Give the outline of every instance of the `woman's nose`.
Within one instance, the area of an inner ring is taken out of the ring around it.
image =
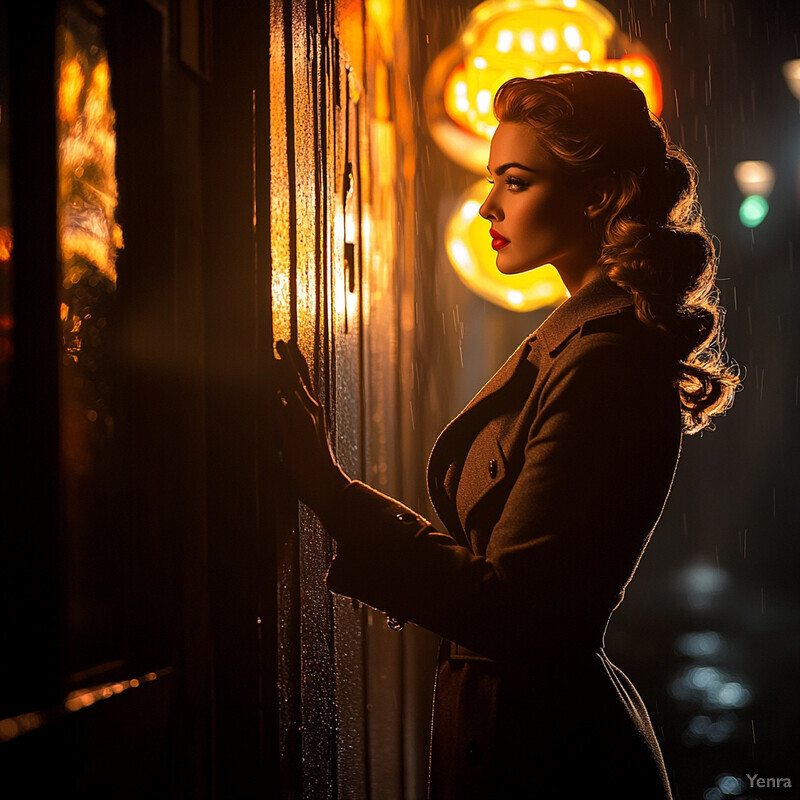
[[[500,217],[499,211],[492,199],[492,193],[491,191],[479,209],[479,214],[485,219],[493,221],[498,221]]]

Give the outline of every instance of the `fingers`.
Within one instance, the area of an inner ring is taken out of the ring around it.
[[[321,409],[312,388],[313,386],[310,376],[308,365],[297,345],[294,341],[288,343],[280,339],[276,344],[279,356],[276,362],[278,367],[279,395],[282,405],[286,406],[295,397],[304,409],[316,419]]]
[[[310,387],[312,383],[309,370],[308,365],[295,341],[286,342],[280,340],[275,344],[281,359],[285,364],[290,365],[306,386]]]
[[[292,362],[296,370],[300,375],[306,387],[311,387],[312,385],[308,364],[298,346],[294,340],[290,340],[288,344],[288,352]]]
[[[280,340],[275,344],[280,357],[278,361],[280,369],[286,383],[285,389],[299,385],[304,389],[303,394],[315,401],[308,365],[295,342],[285,342]]]

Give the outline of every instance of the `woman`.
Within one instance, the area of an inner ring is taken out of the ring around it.
[[[299,495],[317,511],[338,545],[328,577],[328,587],[442,635],[434,705],[429,791],[432,798],[592,797],[606,792],[617,798],[670,798],[670,788],[660,751],[644,705],[629,680],[605,655],[602,638],[610,615],[620,602],[669,493],[683,433],[700,431],[730,405],[738,379],[723,359],[715,285],[716,258],[697,203],[695,167],[648,112],[644,96],[632,82],[614,73],[586,72],[507,81],[496,94],[494,109],[500,123],[492,141],[488,168],[491,187],[480,213],[489,223],[499,271],[516,274],[552,262],[571,295],[521,346],[436,441],[427,467],[430,496],[445,531],[388,497],[344,475],[331,452],[320,409],[312,395],[306,367],[296,348],[279,342],[283,432]]]

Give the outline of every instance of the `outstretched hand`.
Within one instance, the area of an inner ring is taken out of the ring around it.
[[[288,462],[297,493],[300,499],[316,511],[330,508],[337,492],[349,483],[349,479],[339,466],[331,448],[326,428],[324,412],[315,396],[307,363],[295,342],[278,341],[276,345],[279,356],[276,360],[278,385],[277,402],[277,415],[283,446],[284,460]]]

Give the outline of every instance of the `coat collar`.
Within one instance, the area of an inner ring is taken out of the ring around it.
[[[554,355],[564,343],[588,321],[615,313],[633,303],[631,295],[602,275],[588,283],[554,310],[532,335],[526,338],[498,371],[445,429],[435,442],[434,451],[454,428],[458,427],[463,419],[477,406],[503,389],[520,371],[521,366],[528,367],[532,364],[538,369],[541,350],[532,346],[537,339],[541,340],[550,356]]]
[[[474,409],[499,393],[517,376],[529,375],[533,382],[541,365],[542,348],[532,346],[538,339],[551,357],[588,321],[612,314],[632,305],[632,298],[628,292],[602,276],[588,283],[554,310],[532,335],[526,338],[493,377],[439,435],[429,456],[427,472],[429,495],[443,522],[453,530],[458,524],[454,509],[443,503],[441,492],[444,476],[451,462],[464,447],[468,448],[474,434],[471,427],[483,425],[482,415],[475,417]],[[473,422],[467,429],[463,428],[471,418]],[[466,429],[469,435],[462,435]]]
[[[535,336],[543,341],[547,350],[551,356],[587,321],[609,315],[633,304],[632,297],[628,291],[612,282],[603,274],[588,283],[571,296],[552,312],[536,331]]]

